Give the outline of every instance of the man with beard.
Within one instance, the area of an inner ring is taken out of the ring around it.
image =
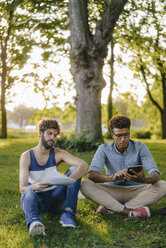
[[[45,235],[45,228],[39,216],[39,212],[54,212],[56,213],[63,210],[62,214],[59,221],[63,227],[76,227],[74,217],[76,213],[78,193],[80,188],[81,178],[86,172],[88,169],[88,164],[82,160],[61,149],[53,146],[58,135],[60,135],[60,127],[57,121],[53,119],[44,119],[39,124],[39,128],[38,132],[39,138],[39,142],[37,146],[23,153],[20,159],[20,170],[19,187],[22,195],[21,200],[21,205],[25,215],[27,225],[29,229],[29,233],[31,236],[40,235]],[[65,176],[57,172],[58,168],[62,162],[64,162],[72,166],[65,174]],[[71,184],[61,182],[62,185],[56,184],[57,180],[62,178],[71,182],[73,183]],[[55,183],[52,183],[51,179],[55,179]],[[56,175],[60,176],[57,179]]]
[[[130,127],[131,123],[128,117],[121,115],[122,116],[117,115],[109,121],[109,125],[113,140],[113,142],[108,142],[99,146],[99,147],[95,154],[88,172],[88,179],[83,181],[81,188],[82,193],[90,200],[100,205],[96,212],[103,213],[119,212],[131,217],[150,217],[150,211],[147,205],[154,204],[166,195],[166,182],[161,180],[160,179],[160,174],[157,166],[149,150],[145,144],[131,140],[130,139]],[[106,174],[102,171],[105,167]],[[144,171],[145,168],[146,174]]]

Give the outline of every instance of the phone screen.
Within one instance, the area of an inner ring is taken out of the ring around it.
[[[129,167],[127,171],[128,174],[133,175],[135,174],[131,171],[131,169],[135,171],[137,173],[138,173],[142,170],[142,166],[137,166],[133,167]]]

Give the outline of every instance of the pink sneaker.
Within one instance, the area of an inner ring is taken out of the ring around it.
[[[148,207],[141,207],[143,208],[139,208],[133,209],[133,210],[129,212],[128,217],[132,218],[139,217],[147,217],[147,218],[151,216],[150,211]]]
[[[102,206],[99,206],[97,210],[98,213],[105,214],[103,213],[113,214],[114,212]]]

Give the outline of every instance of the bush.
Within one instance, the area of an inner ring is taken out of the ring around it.
[[[68,149],[69,145],[70,145],[70,141],[67,137],[62,134],[61,137],[56,140],[55,145],[55,146],[60,148],[63,149]]]
[[[71,149],[77,152],[81,152],[88,151],[96,150],[101,143],[101,141],[97,141],[92,139],[88,131],[83,131],[81,134],[73,135],[68,138],[67,137],[63,135],[56,141],[55,146],[66,150]]]
[[[133,131],[132,129],[131,133],[131,137],[134,138],[146,139],[150,139],[151,137],[151,133],[148,131],[139,130],[141,131]]]
[[[113,139],[111,133],[112,132],[107,132],[105,133],[104,134],[104,138],[107,139]]]

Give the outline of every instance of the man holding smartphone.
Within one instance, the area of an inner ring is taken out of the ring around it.
[[[82,193],[90,200],[100,205],[96,212],[104,213],[108,213],[112,211],[119,212],[129,216],[130,217],[150,217],[150,211],[147,206],[155,203],[166,195],[166,181],[160,180],[160,173],[156,164],[147,146],[143,143],[130,140],[130,128],[131,122],[128,117],[121,115],[122,116],[117,115],[109,121],[109,125],[114,141],[100,145],[95,154],[88,172],[88,179],[83,181],[81,188]],[[105,168],[106,174],[102,173]],[[146,171],[145,175],[144,169]]]

